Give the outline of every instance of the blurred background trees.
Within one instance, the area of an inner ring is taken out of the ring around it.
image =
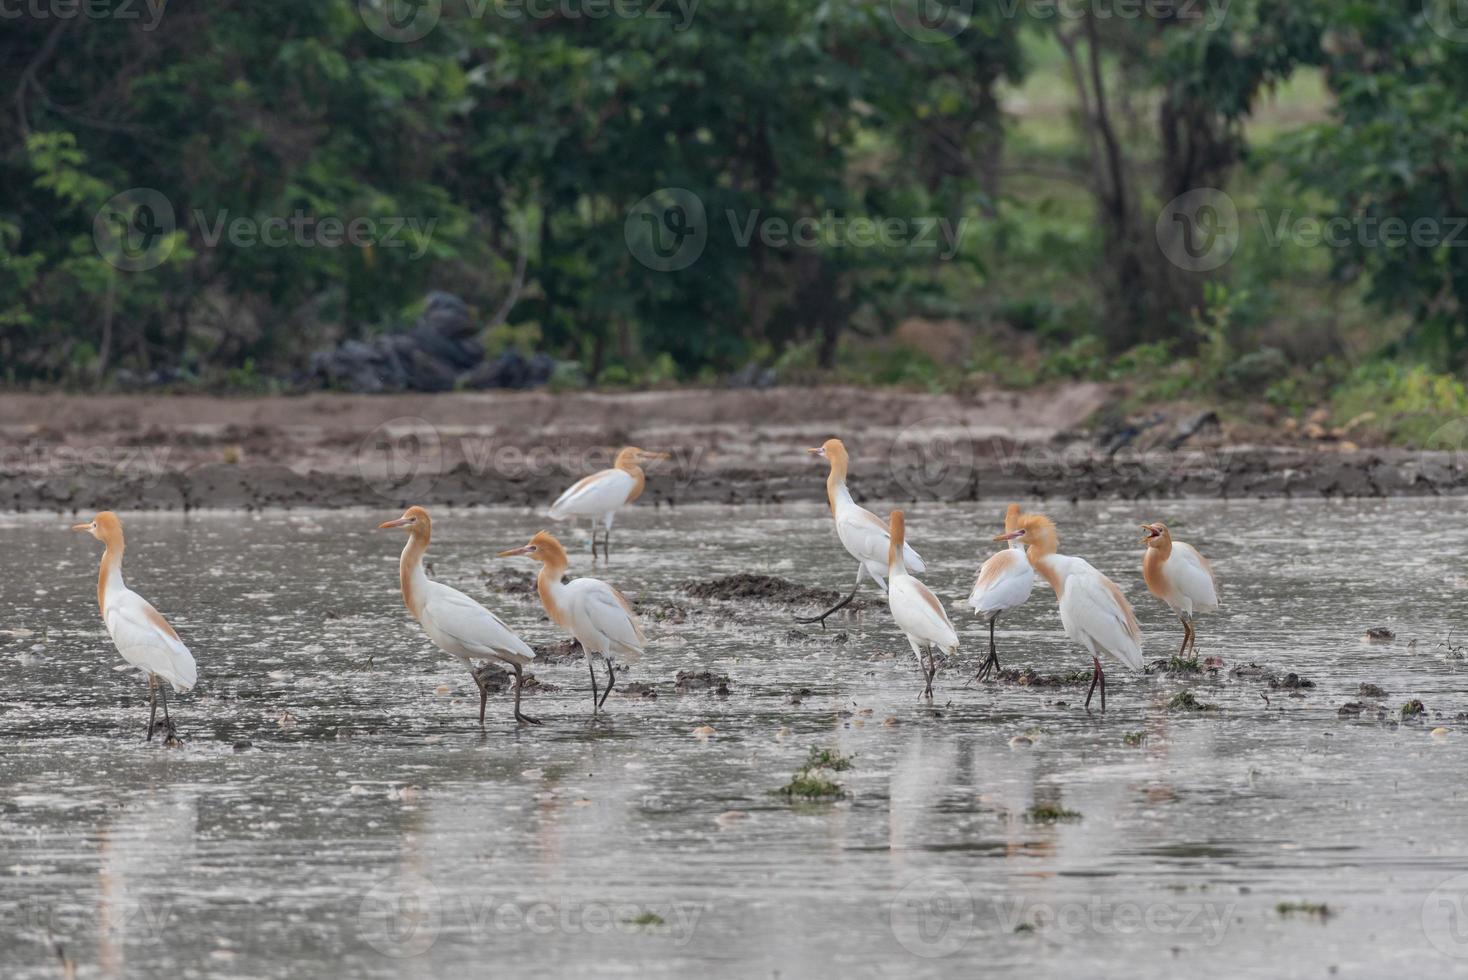
[[[1468,353],[1468,230],[1449,241],[1410,240],[1397,247],[1361,234],[1362,222],[1434,222],[1445,239],[1455,228],[1468,188],[1468,30],[1431,1],[703,0],[618,6],[445,0],[438,23],[420,39],[403,43],[370,23],[397,0],[220,0],[208,5],[95,4],[93,16],[59,16],[57,5],[6,23],[0,53],[0,366],[7,384],[111,384],[152,374],[177,384],[237,388],[291,386],[305,380],[310,352],[411,324],[430,289],[462,296],[481,324],[485,348],[542,351],[599,384],[709,381],[750,364],[778,368],[787,379],[841,378],[951,388],[1072,377],[1135,379],[1140,397],[1245,396],[1292,412],[1355,387],[1397,385],[1391,397],[1450,403],[1462,388],[1421,380],[1463,368]],[[1167,259],[1155,231],[1168,201],[1199,188],[1222,188],[1237,211],[1237,249],[1217,269],[1190,271]],[[627,218],[650,193],[690,191],[702,203],[708,239],[696,261],[672,272],[639,262]],[[156,267],[119,270],[93,223],[121,191],[151,187],[169,202],[177,220]],[[335,217],[406,223],[393,247],[210,240],[224,221]],[[829,231],[829,220],[896,221],[904,234],[874,244]],[[804,243],[749,230],[816,218],[828,229]],[[1298,222],[1346,217],[1346,240],[1321,247]],[[954,251],[913,240],[932,220],[958,231]]]

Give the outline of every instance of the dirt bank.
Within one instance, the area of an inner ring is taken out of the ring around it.
[[[51,510],[227,508],[509,504],[543,506],[578,476],[610,464],[611,452],[627,442],[672,452],[674,458],[649,472],[648,503],[821,501],[823,468],[802,451],[830,435],[843,435],[854,458],[850,487],[858,497],[893,501],[1019,497],[1027,499],[1174,496],[1366,496],[1468,492],[1468,471],[1453,452],[1424,454],[1315,444],[1242,442],[1225,428],[1210,425],[1170,449],[1184,416],[1108,454],[1090,423],[1111,399],[1101,385],[1076,384],[1045,390],[966,397],[852,389],[686,390],[631,393],[524,393],[246,398],[144,395],[116,396],[0,394],[0,510]]]

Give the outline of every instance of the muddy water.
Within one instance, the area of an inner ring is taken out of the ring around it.
[[[1181,632],[1141,587],[1137,520],[1160,518],[1214,559],[1227,606],[1200,624],[1199,652],[1225,662],[1216,676],[1112,675],[1106,714],[1083,712],[1084,687],[963,686],[984,645],[974,619],[957,614],[965,662],[940,674],[933,705],[919,703],[917,669],[883,608],[797,632],[786,609],[688,600],[679,584],[744,570],[840,588],[854,573],[819,509],[640,509],[620,523],[609,579],[649,608],[650,652],[625,680],[652,685],[656,698],[611,697],[608,722],[589,726],[584,664],[545,665],[534,672],[555,689],[525,699],[543,728],[515,729],[505,694],[491,698],[487,731],[477,729],[472,685],[408,620],[395,591],[398,536],[370,529],[390,512],[129,517],[128,581],[170,616],[199,659],[201,685],[170,703],[187,745],[174,751],[143,743],[147,690],[110,649],[92,599],[99,546],[53,518],[2,518],[0,654],[7,682],[0,719],[0,976],[60,977],[63,956],[85,977],[571,975],[1212,975],[1380,976],[1393,969],[1437,976],[1468,974],[1468,722],[1468,663],[1453,647],[1468,640],[1468,532],[1456,501],[1059,506],[1063,546],[1114,575],[1137,603],[1149,658],[1170,655]],[[486,601],[534,643],[558,638],[528,595],[491,594],[480,573],[542,522],[525,511],[438,513],[433,573]],[[926,580],[950,603],[964,596],[998,515],[933,505],[912,508],[909,533],[933,568]],[[1061,635],[1051,593],[1042,589],[1000,629],[1004,663],[1062,675],[1088,665]],[[853,756],[842,802],[793,806],[774,795],[815,745]],[[1391,719],[1412,698],[1426,703],[1426,724],[1337,717],[1363,681],[1381,686]],[[680,668],[728,674],[730,695],[673,691]],[[1248,663],[1315,684],[1295,691],[1229,672]],[[1168,708],[1184,688],[1219,710],[1195,714]],[[1037,804],[1078,815],[1052,824],[1028,815]],[[1394,643],[1362,643],[1371,626],[1394,629]]]

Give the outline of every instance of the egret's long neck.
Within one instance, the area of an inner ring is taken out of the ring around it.
[[[888,552],[888,564],[889,578],[909,574],[905,562],[904,550],[905,544],[905,529],[899,524],[890,536]]]
[[[537,591],[548,616],[559,625],[565,626],[561,601],[565,587],[561,581],[567,567],[566,559],[553,557],[542,563],[537,579]]]
[[[420,533],[416,528],[411,534],[400,557],[400,583],[405,605],[412,615],[417,619],[420,615],[427,590],[428,579],[423,566],[423,557],[429,545],[430,538],[428,533]]]
[[[1056,592],[1057,598],[1061,597],[1063,584],[1068,572],[1067,563],[1069,559],[1063,559],[1056,554],[1057,544],[1053,537],[1046,535],[1035,536],[1030,544],[1027,556],[1030,563],[1046,580]]]
[[[615,464],[615,468],[631,476],[634,482],[627,499],[628,504],[638,498],[646,487],[646,475],[642,468],[633,461],[624,461],[619,459]]]
[[[1144,581],[1152,592],[1160,595],[1168,592],[1167,584],[1162,575],[1163,567],[1171,550],[1171,545],[1168,541],[1163,547],[1147,547],[1143,562],[1143,573]]]
[[[837,509],[838,501],[844,496],[849,498],[849,492],[846,488],[847,466],[846,460],[838,457],[831,457],[827,484],[828,502],[834,516]]]
[[[107,596],[110,590],[119,590],[125,587],[122,574],[122,563],[124,548],[124,543],[120,537],[116,539],[108,539],[100,565],[97,591],[99,607],[105,617]]]

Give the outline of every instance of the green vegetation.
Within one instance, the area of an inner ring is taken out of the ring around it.
[[[1316,917],[1323,920],[1333,914],[1328,904],[1304,901],[1282,901],[1276,905],[1276,912],[1282,916],[1290,916],[1296,914]]]
[[[828,774],[849,770],[853,763],[853,757],[843,755],[834,748],[821,748],[812,746],[805,762],[792,777],[791,781],[774,792],[788,799],[812,802],[834,801],[845,798],[846,794],[840,783],[830,778]]]
[[[1459,225],[1468,166],[1468,46],[1441,37],[1422,8],[1379,0],[1237,0],[1191,17],[1037,17],[1038,6],[981,4],[951,41],[914,40],[887,1],[709,0],[690,12],[587,18],[564,9],[544,17],[449,6],[424,37],[401,44],[355,0],[225,2],[142,17],[19,18],[0,37],[9,72],[0,88],[0,383],[90,386],[154,372],[175,384],[271,392],[299,383],[312,350],[402,327],[430,288],[453,291],[475,308],[485,351],[546,351],[562,362],[552,387],[709,381],[752,362],[791,382],[842,380],[957,391],[1082,379],[1122,382],[1134,403],[1198,400],[1262,425],[1293,418],[1310,437],[1431,444],[1444,422],[1468,414],[1468,231]],[[368,240],[331,245],[323,222],[359,220]],[[660,269],[690,230],[703,235],[695,261]],[[1206,207],[1167,212],[1168,203],[1201,188],[1221,189]],[[259,234],[275,220],[291,227],[279,242]]]
[[[1030,822],[1037,823],[1045,823],[1070,822],[1082,819],[1082,815],[1078,812],[1057,805],[1041,804],[1035,804],[1025,814],[1025,819]]]
[[[1192,691],[1184,690],[1175,695],[1169,702],[1168,709],[1172,711],[1207,712],[1220,710],[1216,704],[1201,702],[1196,698]]]
[[[1145,732],[1138,731],[1125,733],[1123,737],[1124,744],[1129,747],[1138,747],[1145,743]]]

